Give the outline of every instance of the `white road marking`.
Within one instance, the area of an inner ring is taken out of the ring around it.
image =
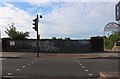
[[[28,65],[30,65],[29,63]]]
[[[8,75],[12,75],[12,73],[8,73]]]
[[[0,58],[0,61],[7,59],[5,58]]]
[[[16,69],[18,71],[21,69]]]
[[[90,76],[92,76],[92,74],[87,74]]]
[[[79,62],[79,60],[76,61]]]
[[[77,62],[81,65],[83,69],[85,69],[86,72],[88,72],[87,68],[86,70],[85,67],[78,59]],[[92,76],[92,74],[87,74],[90,76]]]
[[[32,63],[34,63],[33,61]]]
[[[77,61],[80,65],[81,62],[78,60]]]
[[[25,66],[21,66],[24,68],[25,68]]]
[[[82,68],[85,68],[85,66],[82,66]]]
[[[84,70],[87,72],[89,70]]]
[[[80,64],[82,62],[77,62]]]

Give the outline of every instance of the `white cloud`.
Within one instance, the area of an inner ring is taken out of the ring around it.
[[[33,1],[35,5],[36,4],[39,4],[47,2],[119,2],[119,0],[23,0],[32,4],[34,4],[32,3]]]
[[[114,8],[116,3],[97,3],[93,2],[89,3],[85,2],[84,3],[80,2],[75,2],[63,3],[61,7],[52,6],[53,5],[50,5],[54,3],[46,3],[45,1],[45,4],[43,3],[41,3],[43,8],[46,7],[43,5],[49,5],[53,7],[52,8],[52,9],[53,10],[46,14],[42,14],[43,18],[41,20],[40,18],[39,27],[39,32],[42,38],[50,37],[54,36],[63,37],[80,38],[78,37],[87,38],[91,36],[98,35],[102,34],[102,30],[107,23],[115,20],[114,17]],[[35,38],[36,36],[35,31],[31,28],[33,27],[32,22],[33,17],[26,12],[18,8],[17,8],[10,4],[6,3],[4,3],[5,7],[0,7],[0,28],[4,34],[2,35],[5,35],[4,31],[7,26],[7,24],[13,23],[14,22],[19,30],[22,31],[30,31],[31,38]],[[40,4],[39,4],[35,6],[40,6]],[[34,6],[36,5],[34,4],[33,4]]]
[[[17,8],[10,4],[6,3],[1,3],[5,6],[4,7],[0,7],[0,28],[2,32],[2,37],[6,37],[7,36],[4,31],[5,31],[5,28],[8,28],[8,24],[15,23],[17,30],[22,31],[33,31],[32,26],[32,18],[31,20],[32,16],[31,16],[26,12],[22,10],[21,10],[18,8]]]
[[[66,4],[62,7],[53,9],[51,13],[47,15],[45,15],[45,20],[49,22],[48,24],[44,24],[44,26],[41,26],[47,29],[45,33],[44,32],[44,36],[46,32],[49,33],[50,33],[61,35],[60,37],[62,37],[62,35],[67,36],[76,35],[74,36],[72,37],[76,37],[80,35],[81,34],[88,34],[84,36],[89,37],[91,33],[91,37],[93,35],[101,35],[102,33],[102,31],[101,31],[108,22],[116,20],[114,18],[115,14],[114,16],[114,11],[115,3],[93,3],[95,2],[91,3],[83,3],[79,2],[81,3],[64,3]]]
[[[7,2],[26,2],[24,1],[33,2],[119,2],[119,0],[0,0],[0,1],[4,2],[2,1]]]

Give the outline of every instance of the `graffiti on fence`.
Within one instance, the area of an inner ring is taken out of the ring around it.
[[[54,43],[50,41],[41,41],[40,44],[40,49],[43,51],[54,52],[58,52],[59,50],[59,48],[54,46]]]

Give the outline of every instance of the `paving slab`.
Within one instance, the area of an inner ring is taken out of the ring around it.
[[[100,79],[120,79],[120,72],[100,72]]]
[[[53,53],[55,54],[51,53],[39,53],[39,58],[51,58],[49,57],[54,58],[62,57],[67,58],[94,58],[107,57],[111,57],[116,58],[114,57],[119,58],[119,55],[120,53],[86,53],[82,54],[84,53],[80,54],[73,54],[75,53],[71,54],[62,54],[58,53],[60,54],[57,54]],[[36,53],[22,52],[0,52],[0,57],[4,58],[7,57],[18,57],[31,58],[38,58]]]

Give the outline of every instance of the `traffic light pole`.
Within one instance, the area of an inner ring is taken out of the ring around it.
[[[37,28],[37,57],[39,57],[39,44],[38,46],[39,42],[38,43],[39,40],[38,34],[38,30]],[[38,22],[38,14],[37,16],[37,24]]]
[[[36,26],[32,28],[37,32],[37,37],[36,42],[37,40],[37,46],[36,50],[37,54],[37,57],[39,57],[39,49],[40,43],[39,44],[40,39],[40,36],[38,34],[38,24],[39,18],[38,20],[38,16],[37,14],[37,18],[36,18],[32,21],[34,22],[33,25]],[[42,18],[41,14],[40,17],[41,18]]]
[[[39,47],[38,42],[39,44],[38,40],[39,42],[38,34],[38,30],[37,32],[37,57],[39,57]]]

